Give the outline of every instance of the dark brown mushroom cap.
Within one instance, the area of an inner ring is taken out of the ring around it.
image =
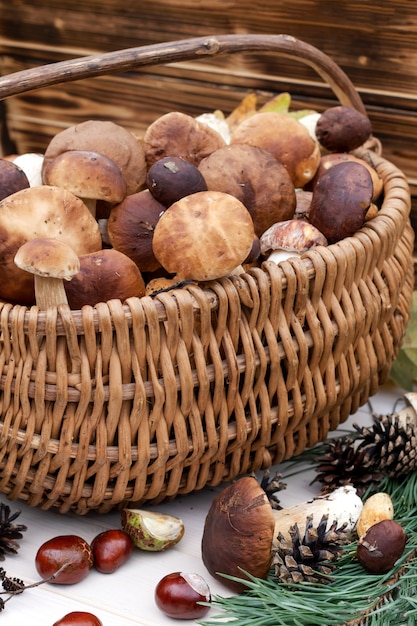
[[[34,299],[33,276],[15,266],[14,260],[17,250],[27,241],[34,238],[54,238],[63,241],[72,247],[78,255],[101,249],[102,245],[98,224],[82,201],[71,193],[61,188],[43,185],[24,189],[4,199],[0,203],[0,299],[23,304],[32,304]]]
[[[123,302],[130,297],[142,297],[145,292],[145,285],[141,273],[135,263],[124,254],[114,249],[105,249],[85,255],[79,256],[79,271],[70,282],[65,283],[65,290],[67,294],[68,302],[71,309],[80,309],[85,305],[93,306],[100,302],[105,302],[112,299],[119,299]]]
[[[142,272],[154,272],[160,268],[161,264],[155,257],[152,244],[155,227],[161,215],[165,211],[165,207],[156,200],[148,190],[143,190],[125,198],[122,202],[113,207],[108,218],[107,229],[111,245],[116,249],[122,252],[133,260]]]
[[[342,105],[337,106],[326,109],[318,119],[315,130],[316,136],[321,145],[330,152],[348,152],[357,148],[364,144],[371,134],[372,130],[371,122],[366,115],[351,107]]]
[[[255,478],[251,477],[245,477],[238,480],[227,487],[215,498],[206,517],[202,540],[202,559],[209,573],[235,591],[240,592],[246,587],[242,584],[225,578],[220,575],[225,574],[243,579],[246,578],[242,570],[255,577],[267,578],[271,564],[271,554],[275,523],[271,506],[265,493]]]
[[[189,115],[174,111],[161,116],[148,126],[144,136],[144,145],[148,169],[160,158],[176,156],[181,157],[197,166],[202,159],[212,152],[225,144],[224,140],[218,132]]]
[[[320,148],[318,142],[312,139],[306,127],[293,117],[277,112],[260,112],[251,116],[238,125],[232,134],[231,144],[246,144],[259,147],[271,153],[273,157],[287,168],[295,188],[302,188],[314,176],[320,160]]]
[[[326,173],[321,176],[314,189],[309,214],[309,221],[321,231],[329,243],[334,243],[344,238],[352,235],[363,226],[366,214],[372,201],[373,187],[371,176],[367,168],[358,163],[350,161],[337,164],[330,168]]]
[[[128,194],[134,193],[144,186],[146,178],[146,162],[142,143],[131,133],[121,126],[110,121],[89,120],[70,127],[60,132],[53,137],[45,150],[43,166],[44,173],[49,164],[53,160],[60,154],[69,150],[81,150],[94,151],[106,156],[116,163],[120,169],[125,179]]]
[[[43,179],[45,184],[61,187],[70,191],[75,195],[83,199],[101,200],[113,204],[122,201],[126,194],[126,182],[120,169],[113,160],[102,154],[89,150],[69,150],[58,155],[55,159],[50,161],[44,170]]]
[[[168,273],[176,275],[178,280],[186,279],[200,281],[215,280],[228,275],[240,265],[248,255],[252,247],[254,234],[253,222],[247,209],[237,198],[225,193],[213,191],[202,191],[183,198],[169,207],[161,216],[155,228],[153,240],[153,248],[155,256]]]
[[[314,177],[305,187],[306,190],[313,190],[319,179],[330,167],[342,162],[353,161],[359,163],[368,169],[372,179],[373,185],[373,201],[377,200],[383,190],[383,181],[375,168],[366,161],[348,152],[334,152],[322,155],[319,166]]]
[[[202,174],[196,166],[182,157],[172,156],[167,156],[157,161],[150,167],[147,177],[147,185],[149,190],[158,202],[167,207],[187,195],[201,191],[207,191],[207,185]]]
[[[22,189],[27,188],[30,186],[29,180],[23,170],[12,161],[7,159],[0,159],[0,201],[10,195]]]
[[[199,169],[207,183],[209,189],[230,194],[237,198],[245,205],[252,217],[256,234],[260,236],[269,227],[276,222],[289,219],[293,216],[296,204],[295,191],[291,177],[284,165],[276,160],[269,152],[254,146],[243,144],[233,144],[218,149],[200,162]]]

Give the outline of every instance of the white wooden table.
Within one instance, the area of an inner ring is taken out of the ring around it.
[[[230,595],[226,587],[209,575],[201,560],[200,546],[205,517],[214,496],[222,487],[193,494],[153,507],[156,510],[181,517],[185,525],[185,535],[179,544],[164,553],[148,553],[136,550],[131,559],[113,574],[101,574],[94,570],[81,583],[66,586],[47,583],[27,591],[9,601],[0,616],[0,626],[50,626],[69,611],[90,611],[100,618],[104,626],[127,626],[131,625],[152,626],[180,626],[193,623],[185,620],[173,620],[164,616],[154,604],[154,588],[161,578],[168,573],[179,570],[200,573],[207,581],[213,594]],[[120,528],[120,512],[101,515],[93,514],[83,517],[31,508],[20,502],[8,502],[4,495],[0,499],[10,505],[12,511],[21,509],[21,515],[16,522],[28,525],[17,555],[7,557],[1,564],[9,574],[23,579],[27,584],[39,579],[34,562],[37,550],[44,541],[61,534],[78,534],[89,542],[101,531],[112,528]],[[287,489],[279,494],[281,505],[288,506],[309,499],[319,492],[319,484],[310,485],[313,473],[306,472],[287,479]],[[388,384],[371,399],[374,410],[378,413],[392,412],[395,401],[404,391]],[[350,423],[371,424],[370,411],[366,405],[339,428],[350,429]],[[285,464],[277,467],[285,476]]]

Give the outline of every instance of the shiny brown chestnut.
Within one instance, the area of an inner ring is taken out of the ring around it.
[[[160,580],[155,589],[155,602],[159,609],[169,617],[179,619],[190,619],[194,620],[203,617],[209,610],[210,606],[199,604],[203,602],[210,602],[211,596],[209,588],[206,582],[200,575],[195,573],[174,572],[165,576]]]
[[[393,520],[386,519],[371,526],[365,534],[359,539],[357,549],[357,557],[359,562],[365,570],[371,573],[381,574],[389,572],[392,568],[397,560],[401,557],[404,551],[407,539],[406,533],[400,524]]]
[[[99,572],[107,574],[115,571],[129,559],[133,551],[134,545],[130,536],[124,531],[120,529],[109,529],[98,534],[91,542],[91,548],[93,552],[94,562],[94,566]]]
[[[75,611],[67,614],[53,624],[53,626],[103,626],[102,621],[93,614],[88,612],[80,611]]]
[[[90,545],[82,538],[76,535],[61,535],[50,539],[43,543],[38,550],[35,559],[35,565],[38,572],[43,580],[48,580],[56,574],[58,574],[50,582],[56,584],[71,584],[78,583],[86,577],[93,566],[93,554]]]

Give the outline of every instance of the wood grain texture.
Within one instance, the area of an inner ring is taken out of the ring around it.
[[[0,71],[3,75],[18,70],[89,54],[191,37],[233,33],[287,33],[316,46],[335,60],[348,75],[360,93],[372,121],[374,132],[383,142],[384,156],[404,170],[417,203],[417,3],[413,0],[383,0],[377,3],[325,0],[295,0],[291,2],[235,0],[157,0],[150,2],[103,0],[87,0],[80,2],[45,0],[0,0]],[[290,90],[296,108],[309,107],[320,110],[336,102],[332,94],[309,67],[287,60],[278,61],[274,55],[257,53],[249,55],[236,55],[91,79],[36,91],[6,102],[9,133],[19,151],[42,150],[52,135],[62,128],[87,118],[114,119],[140,134],[155,117],[176,108],[193,114],[220,107],[229,112],[250,89],[261,90],[266,97],[275,91]]]

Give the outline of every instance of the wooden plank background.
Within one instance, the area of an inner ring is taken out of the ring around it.
[[[258,0],[153,0],[88,0],[78,1],[34,0],[0,0],[0,73],[4,74],[26,68],[83,55],[190,37],[229,33],[287,33],[318,47],[334,59],[346,72],[360,93],[369,113],[375,134],[383,142],[384,156],[400,167],[407,175],[413,197],[412,218],[417,228],[417,0],[346,1],[340,0]],[[291,91],[295,108],[310,107],[320,111],[335,102],[332,93],[307,66],[263,54],[250,54],[149,69],[139,72],[103,77],[36,91],[9,100],[0,108],[3,150],[42,151],[52,135],[68,125],[87,119],[114,119],[139,135],[156,116],[171,110],[195,113],[221,108],[228,113],[249,90],[261,90],[261,98],[283,90]]]

